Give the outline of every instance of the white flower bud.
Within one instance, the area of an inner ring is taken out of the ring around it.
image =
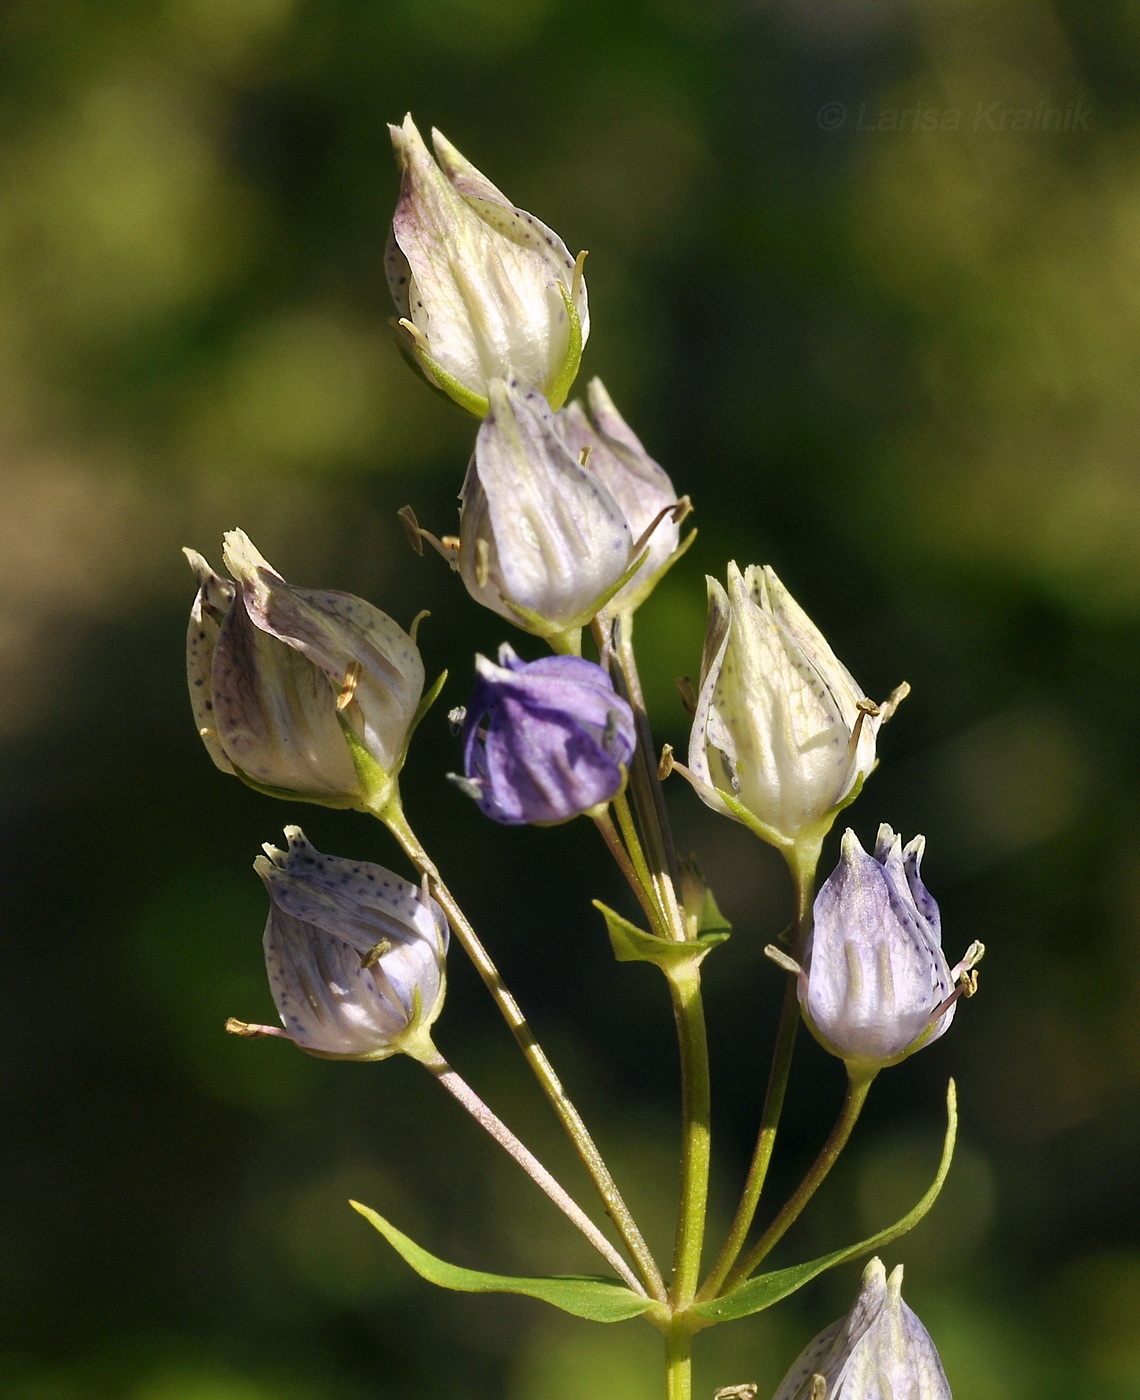
[[[663,572],[679,555],[680,521],[689,504],[680,502],[667,474],[650,456],[614,406],[601,380],[595,377],[588,386],[589,415],[577,399],[558,413],[559,431],[575,456],[607,487],[625,516],[637,556],[645,552],[645,561],[606,605],[609,612],[631,614],[649,595]]]
[[[231,1022],[228,1028],[240,1035],[281,1035],[319,1057],[376,1061],[401,1051],[426,1034],[443,1006],[448,928],[441,908],[421,889],[380,866],[317,853],[298,827],[287,827],[287,852],[268,845],[254,864],[270,895],[271,907],[264,935],[264,950],[272,995],[285,1029]]]
[[[778,1389],[773,1400],[951,1400],[950,1388],[932,1339],[918,1317],[901,1298],[903,1268],[900,1264],[887,1278],[882,1261],[874,1257],[866,1267],[858,1295],[849,1313],[817,1336],[801,1353]]]
[[[874,767],[877,730],[909,689],[901,686],[883,707],[869,701],[820,633],[769,567],[750,566],[743,574],[734,562],[729,565],[727,593],[715,579],[708,578],[709,614],[698,702],[691,733],[688,776],[705,803],[742,821],[767,840],[787,850],[803,839],[819,840]]]
[[[437,166],[409,114],[401,127],[389,128],[403,178],[387,256],[388,280],[401,322],[411,337],[413,351],[428,377],[478,417],[486,411],[491,378],[514,378],[525,388],[537,388],[560,407],[574,379],[589,330],[587,294],[580,267],[555,232],[513,204],[438,132],[432,131]]]
[[[198,553],[185,551],[200,583],[188,632],[188,676],[198,731],[216,765],[258,787],[332,806],[366,806],[382,799],[400,768],[423,690],[424,668],[414,641],[394,621],[368,603],[347,593],[293,587],[272,569],[240,530],[225,537],[224,558],[235,582],[218,577]]]
[[[874,855],[867,854],[850,828],[844,835],[839,864],[817,894],[802,969],[778,949],[768,950],[777,962],[799,974],[799,998],[806,1023],[827,1050],[844,1059],[853,1075],[867,1075],[896,1062],[943,1035],[954,1017],[957,999],[976,990],[976,976],[971,970],[985,951],[979,942],[972,945],[963,961],[951,970],[942,948],[940,914],[936,903],[922,883],[920,869],[926,841],[919,835],[904,850],[900,838],[885,824],[880,827]]]
[[[475,451],[462,492],[459,570],[471,597],[528,631],[554,640],[588,623],[614,591],[632,562],[630,531],[620,507],[600,479],[583,469],[560,437],[548,403],[536,390],[522,391],[497,379],[489,384],[490,409],[478,433]]]

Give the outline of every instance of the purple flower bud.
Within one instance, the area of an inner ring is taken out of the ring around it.
[[[926,840],[918,836],[905,848],[889,826],[881,825],[873,856],[866,854],[852,830],[845,833],[840,862],[815,899],[813,927],[802,969],[776,950],[776,960],[798,971],[800,1001],[806,1022],[823,1045],[860,1073],[897,1062],[943,1034],[951,1023],[959,995],[972,993],[976,982],[970,971],[985,951],[979,942],[972,945],[963,961],[951,969],[942,950],[940,916],[936,903],[922,884],[919,871]]]
[[[287,827],[287,851],[267,845],[254,866],[270,893],[271,907],[264,935],[264,949],[271,990],[284,1029],[231,1021],[227,1027],[236,1034],[282,1036],[318,1057],[375,1060],[400,1052],[429,1030],[443,1004],[448,927],[440,907],[420,888],[378,865],[325,855],[312,848],[298,827]]]
[[[459,780],[487,815],[504,824],[558,824],[611,800],[623,787],[636,742],[633,716],[628,704],[617,694],[604,668],[578,657],[551,656],[526,664],[504,643],[496,665],[480,655],[476,659],[477,683],[466,714],[463,732],[465,779]]]

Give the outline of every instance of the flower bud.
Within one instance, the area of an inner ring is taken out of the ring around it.
[[[942,1035],[952,1022],[958,997],[975,991],[976,977],[971,970],[985,951],[979,942],[972,945],[963,961],[951,970],[942,949],[939,909],[919,877],[926,839],[916,836],[904,850],[900,838],[885,824],[880,827],[874,855],[867,854],[850,828],[844,835],[840,862],[818,893],[802,968],[775,949],[768,950],[775,960],[797,972],[799,997],[806,1023],[827,1050],[845,1060],[854,1074],[872,1072],[902,1059]]]
[[[463,726],[465,778],[458,781],[487,815],[504,824],[557,824],[606,803],[622,790],[636,741],[632,710],[616,691],[604,668],[575,656],[551,656],[526,664],[504,643],[497,666],[482,656],[476,658],[477,682]]]
[[[479,431],[474,454],[462,492],[458,569],[472,597],[526,630],[554,641],[574,635],[610,599],[631,564],[632,538],[621,509],[601,480],[583,469],[559,436],[550,407],[536,390],[524,391],[497,379],[490,382],[490,409]]]
[[[260,789],[338,807],[362,807],[383,802],[402,763],[423,690],[423,665],[413,639],[377,608],[347,593],[290,586],[269,566],[242,531],[225,535],[224,560],[235,581],[220,578],[197,552],[185,551],[199,582],[188,634],[188,674],[193,711],[199,732],[215,764]]]
[[[401,127],[389,127],[403,178],[387,253],[388,282],[403,326],[411,337],[411,348],[428,378],[478,417],[486,412],[491,378],[516,378],[524,388],[536,388],[560,407],[574,379],[589,330],[587,294],[580,267],[559,237],[532,215],[516,207],[440,134],[432,130],[437,166],[409,114]]]
[[[230,1022],[227,1028],[239,1035],[281,1035],[318,1057],[376,1061],[402,1051],[428,1031],[443,1006],[448,927],[441,909],[422,889],[378,865],[323,855],[310,846],[299,827],[286,827],[287,851],[267,845],[254,864],[272,900],[263,942],[271,990],[284,1029]]]
[[[881,1259],[872,1258],[864,1272],[859,1293],[848,1315],[821,1332],[799,1356],[777,1391],[774,1400],[910,1400],[951,1400],[950,1389],[933,1341],[918,1317],[901,1298],[903,1268],[900,1264],[887,1278]]]
[[[750,566],[743,574],[734,563],[729,564],[727,593],[715,579],[708,578],[709,616],[697,707],[691,732],[688,777],[706,805],[738,818],[771,843],[788,850],[802,841],[819,841],[874,767],[877,731],[910,688],[902,685],[883,707],[869,701],[819,632],[769,567]]]
[[[636,572],[607,603],[609,612],[631,614],[650,594],[660,577],[679,555],[680,522],[689,505],[680,501],[667,474],[649,455],[618,412],[600,379],[594,378],[588,386],[589,415],[577,399],[558,413],[558,430],[576,458],[607,487],[624,514],[632,538],[634,555],[646,555]]]

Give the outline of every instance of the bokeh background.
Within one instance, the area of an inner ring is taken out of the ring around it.
[[[676,1170],[675,1052],[664,991],[649,968],[614,965],[589,897],[622,898],[592,828],[496,829],[443,780],[458,758],[443,716],[465,696],[473,649],[497,646],[504,624],[476,609],[438,559],[412,556],[394,516],[406,501],[436,530],[449,531],[473,425],[416,381],[391,345],[381,252],[396,187],[384,124],[408,110],[445,132],[516,200],[586,248],[594,325],[583,372],[599,375],[697,510],[698,543],[645,610],[637,631],[659,737],[683,745],[686,721],[672,681],[699,665],[705,570],[771,561],[873,696],[908,678],[915,692],[883,735],[881,767],[850,816],[865,840],[881,820],[930,837],[927,870],[955,957],[976,936],[989,945],[981,992],[937,1045],[881,1079],[848,1156],[780,1257],[807,1258],[892,1219],[919,1194],[936,1158],[945,1078],[960,1080],[964,1142],[943,1199],[920,1231],[888,1251],[942,1350],[957,1400],[1140,1396],[1140,725],[1140,4],[1115,0],[204,0],[6,0],[0,19],[0,783],[4,1010],[0,1022],[0,1393],[12,1400],[648,1400],[658,1394],[657,1337],[640,1323],[594,1328],[523,1301],[438,1294],[412,1276],[344,1202],[361,1197],[446,1257],[511,1272],[591,1269],[577,1238],[411,1062],[345,1067],[222,1035],[223,1018],[270,1016],[259,947],[264,897],[249,865],[259,845],[295,819],[326,849],[403,865],[385,833],[362,817],[271,802],[214,772],[194,735],[183,686],[183,635],[192,582],[176,549],[192,542],[217,562],[219,532],[240,522],[290,580],[362,592],[405,623],[423,606],[426,662],[453,678],[417,739],[405,786],[411,816],[478,924],[661,1247]],[[778,859],[674,783],[669,800],[737,932],[707,966],[716,1078],[716,1222],[730,1213],[758,1115],[779,981],[760,949],[787,922],[789,890]],[[576,1188],[582,1182],[480,986],[457,955],[439,1042],[451,1059]],[[848,1305],[859,1271],[850,1265],[776,1310],[701,1337],[697,1392],[754,1379],[768,1395],[804,1340]],[[775,1179],[788,1188],[825,1133],[841,1094],[839,1068],[804,1037]]]

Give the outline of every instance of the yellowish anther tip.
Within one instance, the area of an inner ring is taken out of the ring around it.
[[[336,710],[341,713],[352,701],[362,677],[363,669],[360,661],[354,661],[347,670],[341,690],[337,693]]]

